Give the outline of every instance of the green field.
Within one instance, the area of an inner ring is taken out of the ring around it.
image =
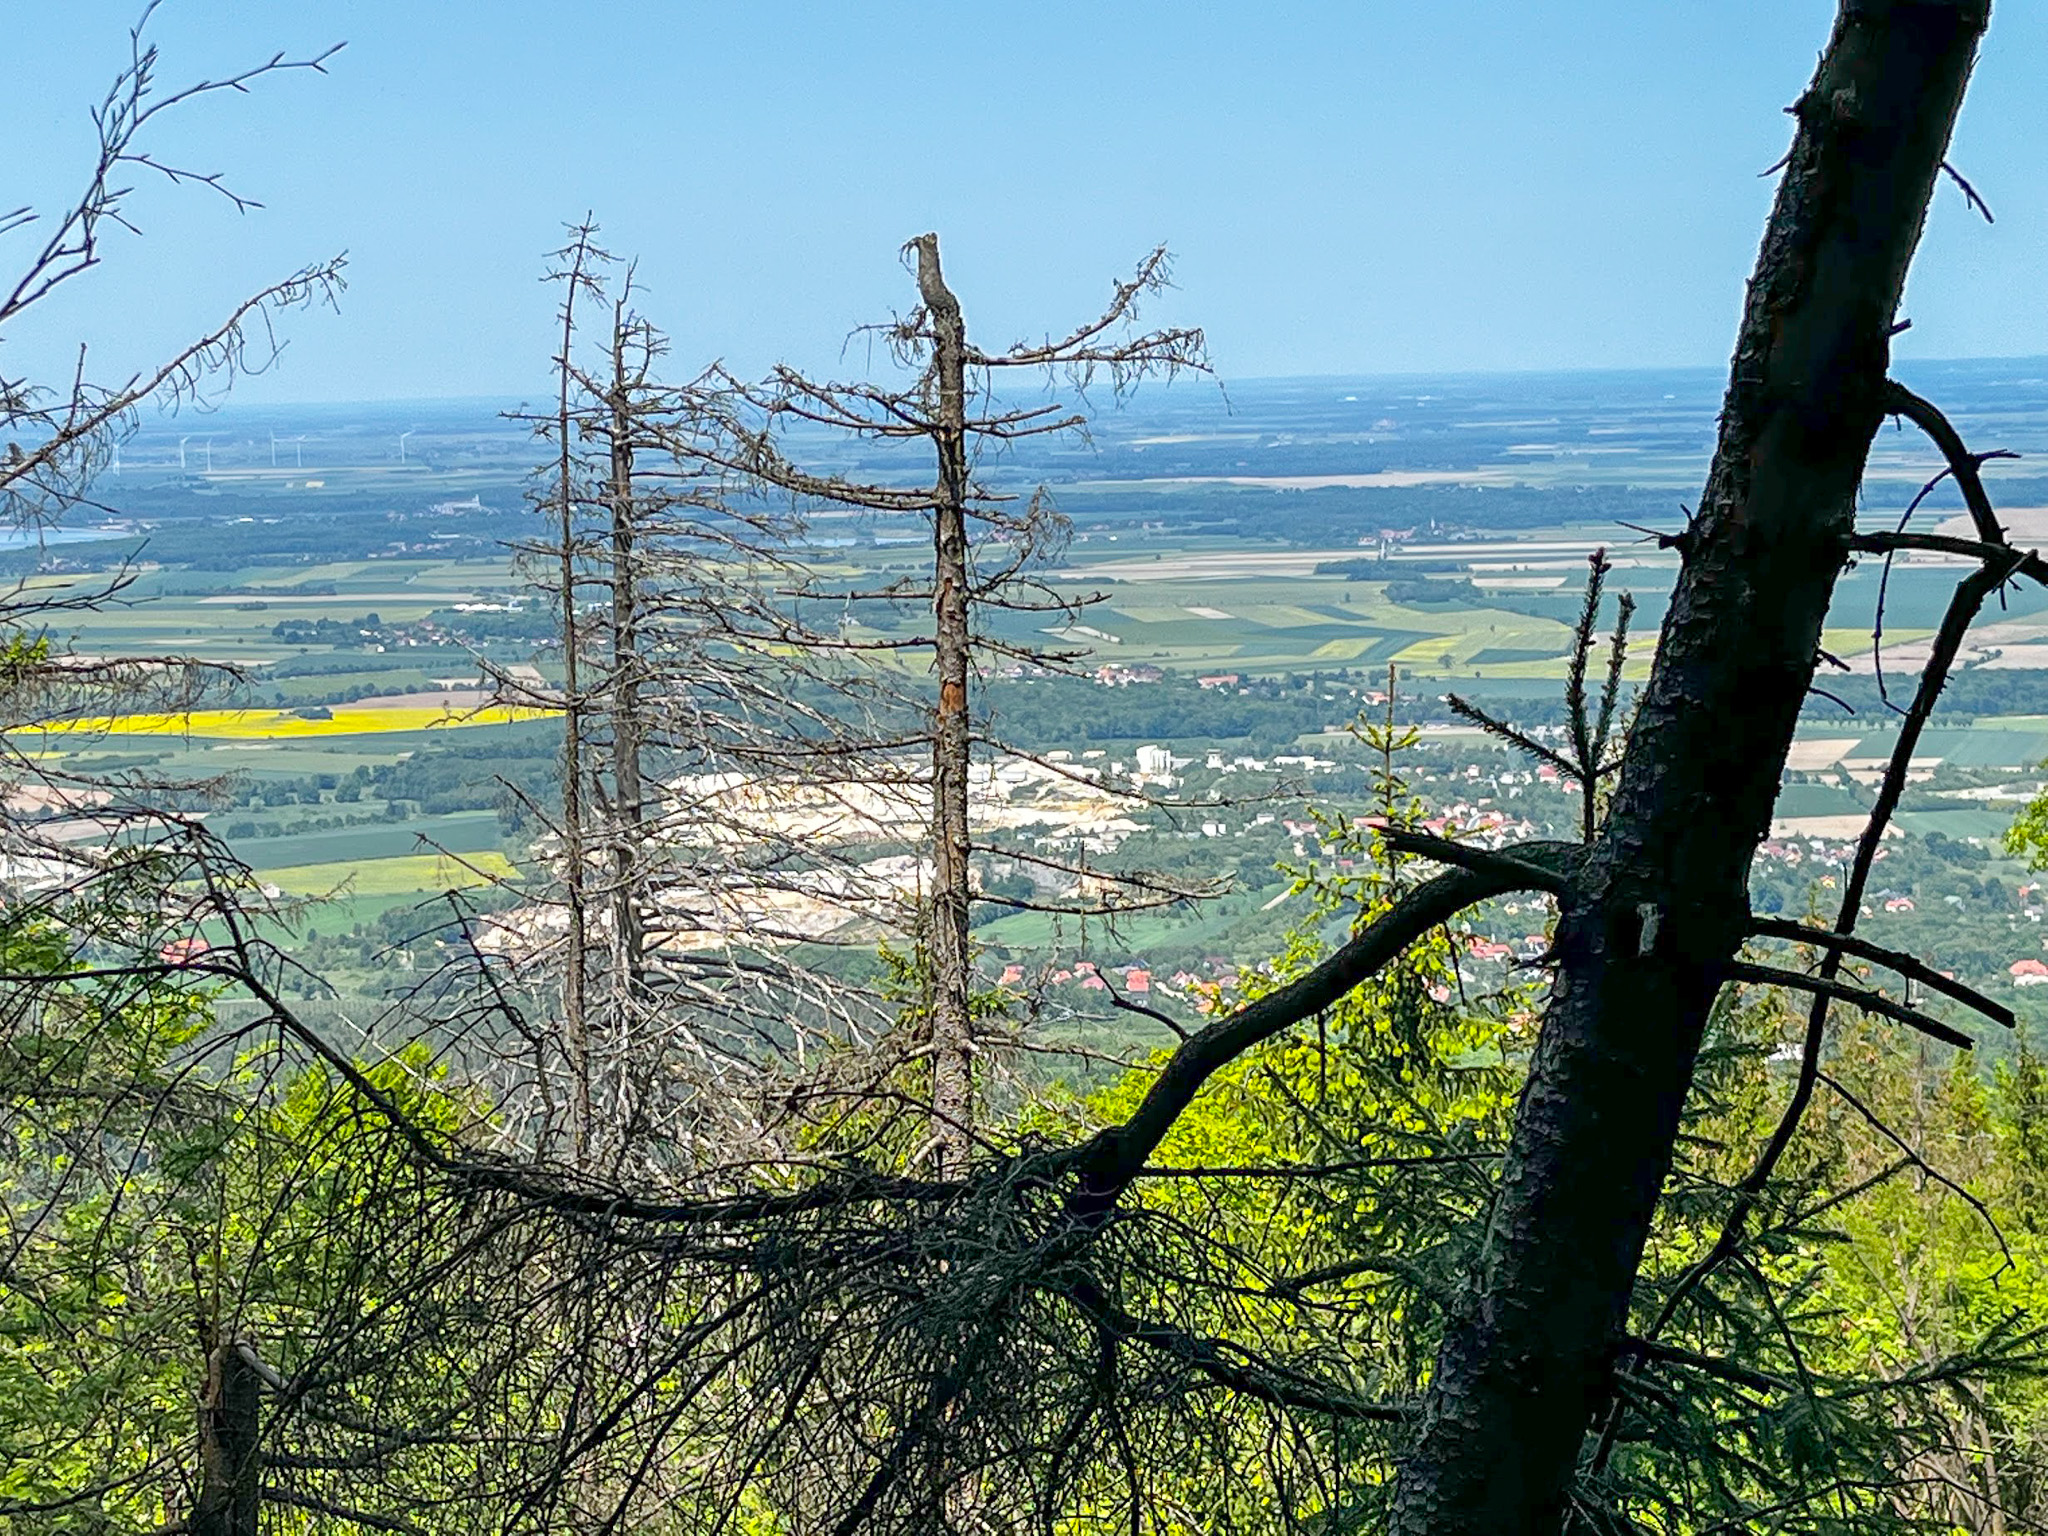
[[[1115,944],[1136,951],[1227,946],[1228,937],[1241,933],[1246,922],[1263,914],[1270,920],[1266,925],[1275,935],[1304,914],[1304,900],[1274,902],[1287,893],[1289,883],[1269,876],[1266,883],[1241,889],[1208,904],[1193,916],[1175,912],[1137,912],[1120,917],[1115,924]],[[995,951],[1025,956],[1058,952],[1060,938],[1070,947],[1076,939],[1075,920],[1041,912],[1020,912],[975,928],[976,942]]]
[[[1056,641],[1087,650],[1096,661],[1155,665],[1174,672],[1238,671],[1258,675],[1398,664],[1416,676],[1563,678],[1573,600],[1565,595],[1554,601],[1558,617],[1453,601],[1420,605],[1391,600],[1387,583],[1351,581],[1302,569],[1276,575],[1254,564],[1233,570],[1162,560],[1156,571],[1121,560],[1104,564],[1116,574],[1114,587],[1088,583],[1088,565],[1077,563],[1069,596],[1107,591],[1107,600],[1085,611],[1078,625],[1048,631]]]
[[[256,871],[260,877],[290,895],[318,897],[340,892],[371,896],[401,895],[470,888],[520,878],[516,869],[502,853],[493,851],[454,856],[429,853],[301,865]]]
[[[1561,679],[1586,551],[1603,542],[1622,563],[1609,579],[1610,591],[1634,590],[1641,601],[1633,670],[1643,670],[1653,627],[1676,567],[1670,558],[1637,550],[1624,529],[1563,527],[1525,531],[1471,547],[1429,545],[1429,560],[1457,567],[1457,580],[1547,582],[1551,585],[1483,589],[1479,599],[1407,604],[1390,599],[1386,583],[1315,574],[1316,565],[1358,557],[1358,549],[1293,550],[1242,540],[1125,532],[1112,542],[1081,540],[1052,584],[1067,599],[1102,598],[1067,626],[1042,615],[992,614],[990,629],[1012,642],[1073,647],[1100,662],[1147,663],[1180,673],[1234,670],[1259,675],[1397,664],[1418,677],[1508,682]],[[355,618],[371,611],[388,623],[411,624],[461,598],[499,599],[521,589],[507,561],[428,558],[343,560],[307,566],[251,566],[223,572],[145,571],[132,589],[133,603],[92,616],[90,643],[134,654],[174,650],[249,668],[283,662],[287,675],[259,677],[258,693],[288,706],[332,690],[339,681],[389,691],[423,687],[429,678],[474,670],[461,647],[420,645],[400,650],[341,652],[283,643],[272,632],[281,619]],[[1922,638],[1937,623],[1954,580],[1950,571],[1900,567],[1885,584],[1885,631],[1890,643]],[[1844,576],[1826,642],[1835,655],[1867,651],[1882,569],[1869,562]],[[858,581],[911,571],[917,563],[904,548],[839,551],[816,565],[821,574]],[[890,621],[864,616],[875,634],[914,634],[921,620],[914,603]],[[2021,617],[2048,607],[2048,597],[2018,591],[2000,617]]]
[[[111,655],[169,651],[227,662],[246,671],[249,706],[280,712],[213,736],[173,731],[48,737],[58,764],[84,770],[127,768],[230,785],[234,805],[211,813],[211,824],[262,877],[294,898],[323,897],[306,922],[331,936],[452,889],[512,878],[533,830],[507,832],[490,808],[420,815],[420,804],[382,805],[372,790],[341,804],[334,788],[359,770],[393,770],[456,739],[481,750],[455,773],[469,788],[440,803],[489,804],[501,757],[549,722],[424,726],[425,708],[402,702],[435,681],[475,675],[476,657],[457,644],[414,643],[462,599],[500,600],[520,589],[507,558],[460,560],[425,557],[143,572],[128,603],[89,615],[79,647]],[[1550,705],[1562,684],[1588,549],[1607,542],[1619,561],[1608,588],[1641,596],[1628,676],[1644,675],[1675,560],[1615,539],[1612,528],[1558,527],[1426,547],[1413,577],[1351,580],[1316,567],[1357,565],[1358,548],[1296,549],[1249,539],[1127,530],[1110,539],[1081,535],[1050,584],[1066,600],[1100,599],[1075,613],[990,611],[988,630],[1016,648],[1071,648],[1084,664],[1151,665],[1184,677],[1235,673],[1249,680],[1353,673],[1328,699],[1349,701],[1359,675],[1396,667],[1430,691],[1481,684],[1484,699]],[[1197,915],[1135,913],[1118,923],[1118,939],[1136,951],[1226,951],[1251,928],[1280,930],[1291,913],[1264,905],[1285,888],[1264,877]],[[2011,717],[1928,731],[1921,752],[1957,768],[2019,771],[2048,760],[2048,718]],[[1953,584],[1952,573],[1900,568],[1884,591],[1887,644],[1924,640]],[[832,551],[816,569],[856,590],[921,570],[923,551],[898,544]],[[1847,575],[1825,644],[1842,657],[1868,651],[1880,571],[1869,565]],[[283,621],[354,620],[371,613],[409,633],[390,646],[286,643],[274,631]],[[2004,813],[1967,804],[1902,815],[1905,828],[1989,841],[2004,831]],[[1868,807],[1865,788],[1801,782],[1786,789],[1779,816],[1850,816]],[[976,929],[990,949],[1026,955],[1053,942],[1052,920],[1026,911]],[[853,636],[915,636],[929,625],[921,604],[854,614]],[[1806,733],[1860,739],[1847,757],[1883,758],[1895,739],[1882,716],[1869,715]],[[1157,738],[1197,758],[1216,735],[1199,706]],[[1355,763],[1358,749],[1350,736],[1314,730],[1298,738],[1310,750]],[[349,700],[390,695],[389,711],[374,730]],[[534,644],[508,640],[494,654],[503,662],[533,658]],[[922,679],[927,656],[905,649],[894,663]],[[2028,593],[2014,598],[2005,618],[2041,607]],[[264,733],[263,719],[279,719],[292,735]],[[1432,729],[1433,742],[1471,743]],[[266,799],[265,784],[296,786]]]
[[[436,848],[467,856],[500,850],[499,818],[492,811],[474,811],[419,818],[389,825],[372,825],[290,835],[237,839],[234,844],[236,854],[259,871],[340,862],[384,860],[432,852]]]
[[[379,560],[309,566],[254,566],[224,571],[144,570],[123,594],[123,602],[92,613],[87,628],[92,646],[120,646],[125,654],[171,653],[242,666],[270,663],[306,651],[279,641],[271,632],[282,619],[353,618],[372,611],[389,622],[414,622],[454,601],[496,596],[516,587],[507,561]],[[388,653],[361,652],[366,668],[402,675],[416,667],[437,669],[468,662],[460,648],[423,647]],[[94,577],[37,577],[30,584],[36,590],[83,590],[97,583]]]
[[[1978,721],[1966,727],[1936,727],[1927,729],[1920,739],[1917,756],[1938,758],[1955,767],[2027,769],[2048,760],[2048,720],[2029,717],[2005,717]],[[1858,758],[1888,757],[1897,740],[1896,733],[1888,731],[1867,735],[1847,756]]]

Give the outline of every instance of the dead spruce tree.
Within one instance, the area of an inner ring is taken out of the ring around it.
[[[549,453],[532,498],[546,532],[518,555],[556,620],[556,641],[543,659],[560,681],[536,688],[529,673],[478,657],[503,699],[556,710],[564,724],[559,800],[528,806],[553,850],[548,891],[476,925],[496,959],[476,951],[405,1008],[416,1017],[453,1001],[476,1030],[529,1041],[526,1066],[500,1061],[500,1084],[533,1108],[518,1139],[545,1156],[560,1141],[578,1166],[631,1164],[664,1181],[767,1148],[815,1092],[856,1097],[885,1014],[882,997],[830,964],[848,946],[871,951],[876,900],[847,827],[903,742],[877,734],[866,678],[837,665],[838,635],[817,630],[788,594],[803,583],[803,520],[737,492],[719,458],[737,403],[717,378],[664,381],[668,339],[640,310],[634,276],[597,245],[595,225],[576,225],[551,274],[561,287],[556,401],[530,420]]]
[[[781,494],[811,513],[929,520],[932,554],[930,576],[852,590],[808,578],[789,595],[807,608],[931,605],[929,634],[841,636],[822,648],[848,657],[929,658],[933,688],[922,708],[927,761],[929,884],[914,920],[925,990],[923,1052],[928,1058],[929,1149],[934,1170],[959,1174],[975,1155],[977,1045],[970,923],[975,894],[969,784],[979,749],[1000,746],[974,715],[976,671],[997,659],[1056,668],[1071,659],[1024,638],[1001,638],[983,621],[992,613],[1071,616],[1078,604],[1046,582],[1046,562],[1064,546],[1066,525],[1043,492],[1018,498],[983,479],[983,459],[1022,439],[1080,432],[1086,417],[1057,398],[1019,404],[1001,393],[1004,381],[1061,380],[1080,395],[1100,376],[1119,394],[1142,379],[1208,370],[1201,331],[1182,328],[1136,333],[1139,304],[1168,284],[1167,252],[1154,250],[1100,312],[1064,336],[990,352],[969,341],[963,308],[944,277],[937,235],[927,233],[903,247],[914,269],[919,305],[882,332],[910,384],[820,382],[785,366],[760,385],[725,379],[736,403],[718,462],[747,478],[758,494]],[[928,454],[928,486],[815,471],[806,467],[791,433],[820,433],[883,448],[887,466],[912,474],[906,448]],[[1144,879],[1132,879],[1126,899],[1141,905],[1151,894]],[[1039,865],[1050,861],[1012,847],[1007,856]]]

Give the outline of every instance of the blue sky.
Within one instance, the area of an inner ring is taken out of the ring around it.
[[[850,329],[909,302],[897,246],[935,227],[977,336],[991,344],[1064,327],[1156,241],[1172,245],[1179,284],[1156,317],[1204,325],[1226,376],[1721,364],[1772,187],[1756,174],[1776,159],[1834,9],[1830,0],[1365,0],[1191,5],[1150,0],[712,4],[675,0],[168,0],[153,26],[171,83],[346,39],[329,76],[272,79],[249,98],[209,100],[166,126],[161,151],[229,178],[266,208],[240,217],[203,194],[148,188],[136,204],[146,238],[115,243],[106,266],[6,341],[0,367],[48,369],[86,337],[107,368],[140,362],[202,327],[240,293],[320,256],[349,251],[351,288],[340,313],[294,317],[283,366],[243,391],[254,402],[522,394],[544,377],[551,299],[536,279],[564,221],[594,211],[613,250],[639,257],[650,312],[673,333],[678,367],[721,356],[747,372],[781,359],[830,370]],[[1908,295],[1905,350],[1935,357],[2048,353],[2048,6],[2007,0],[1995,20],[1953,154],[1999,214],[1988,229],[1943,188]],[[0,65],[0,132],[10,147],[0,204],[57,202],[84,173],[88,107],[118,64],[138,0],[26,0]],[[20,236],[0,251],[0,271],[24,255]]]

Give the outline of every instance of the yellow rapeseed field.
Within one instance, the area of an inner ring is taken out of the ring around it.
[[[469,710],[452,710],[439,706],[382,706],[363,708],[339,705],[332,707],[331,718],[310,718],[280,709],[208,710],[174,714],[142,714],[82,719],[31,728],[49,734],[203,737],[217,739],[262,740],[298,737],[354,735],[495,724],[541,718],[552,711],[522,707],[490,706]]]

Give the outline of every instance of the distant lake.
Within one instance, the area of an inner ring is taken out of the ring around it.
[[[134,537],[137,530],[124,525],[109,525],[95,528],[64,527],[42,528],[0,527],[0,551],[37,546],[102,541],[110,539]]]

